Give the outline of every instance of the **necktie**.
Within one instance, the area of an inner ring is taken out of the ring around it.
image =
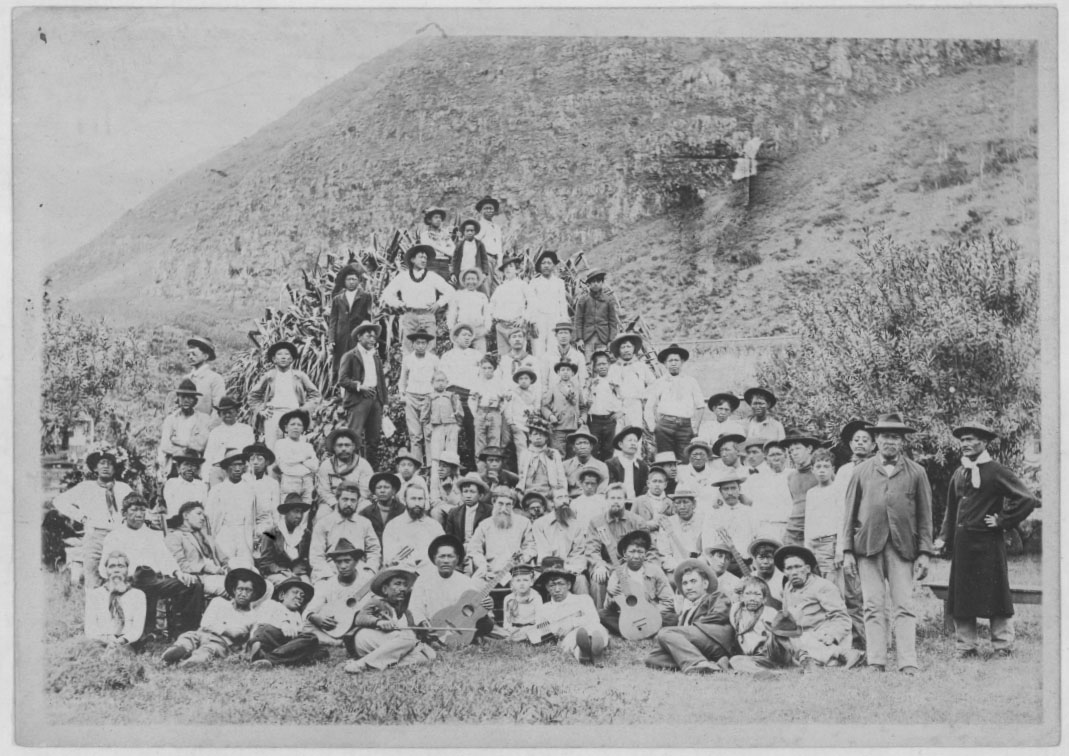
[[[759,474],[759,470],[757,468],[751,467],[749,469],[749,474],[753,475],[758,474]]]
[[[110,516],[111,515],[117,515],[117,506],[113,489],[114,485],[113,481],[105,485],[105,493],[106,501]]]

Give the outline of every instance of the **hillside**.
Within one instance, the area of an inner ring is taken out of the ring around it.
[[[411,224],[421,208],[436,203],[466,215],[475,199],[487,192],[505,198],[512,228],[521,246],[549,243],[569,254],[582,248],[620,272],[617,286],[627,305],[663,305],[666,325],[675,310],[685,331],[703,335],[769,332],[784,328],[782,306],[791,291],[813,286],[814,268],[836,268],[860,220],[883,218],[921,233],[950,233],[968,209],[992,209],[991,192],[1016,180],[1020,208],[998,212],[1028,225],[1034,194],[1034,116],[1024,119],[1023,142],[1006,124],[1006,113],[1035,111],[1034,95],[973,101],[968,92],[996,85],[1012,93],[1031,69],[1001,62],[1015,54],[996,44],[866,40],[738,40],[566,38],[453,38],[414,41],[372,61],[307,99],[291,113],[172,183],[51,271],[54,289],[84,311],[107,314],[112,322],[168,322],[225,338],[234,323],[276,300],[279,284],[321,253],[366,245],[371,235]],[[749,209],[722,164],[699,156],[718,138],[737,150],[754,135],[767,141]],[[970,189],[974,148],[999,154],[1003,172]],[[713,271],[698,301],[682,306],[676,290]],[[676,277],[646,274],[684,248],[690,252]],[[953,212],[933,218],[933,195],[958,203]],[[755,308],[750,302],[775,302],[780,311]],[[680,203],[700,191],[704,203]]]

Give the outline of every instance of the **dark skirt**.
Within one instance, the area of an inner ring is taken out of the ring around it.
[[[960,526],[956,528],[946,608],[950,615],[960,619],[973,618],[1012,617],[1014,613],[1008,578],[1006,550],[1003,531],[999,529],[984,532],[970,531]]]

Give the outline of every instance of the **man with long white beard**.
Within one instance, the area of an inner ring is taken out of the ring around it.
[[[406,512],[388,522],[383,532],[383,564],[421,572],[417,569],[426,563],[425,557],[429,544],[444,533],[442,526],[428,515],[428,492],[420,484],[413,484],[404,489],[403,495]],[[405,550],[410,550],[406,557],[401,555]]]
[[[533,561],[536,553],[530,520],[513,514],[513,491],[505,487],[495,487],[492,493],[493,516],[478,525],[468,545],[468,550],[474,566],[474,578],[487,577],[503,569],[518,551],[522,556],[518,563]],[[506,585],[511,577],[507,572],[498,585]]]
[[[563,568],[576,577],[571,583],[571,591],[577,594],[589,594],[589,584],[585,574],[588,564],[585,552],[587,540],[585,524],[579,522],[571,505],[565,500],[551,502],[551,511],[534,521],[531,527],[538,562],[542,564],[547,557],[557,557],[563,560]],[[539,497],[546,501],[540,494],[533,492],[524,497]]]
[[[106,574],[104,584],[87,592],[85,606],[85,637],[103,644],[109,649],[134,650],[143,636],[146,612],[146,601],[144,592],[130,586],[129,571],[129,560],[125,553],[118,551],[109,552],[104,562]]]

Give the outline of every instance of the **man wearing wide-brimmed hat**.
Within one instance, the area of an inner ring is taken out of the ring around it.
[[[109,451],[96,451],[89,454],[85,462],[86,467],[94,476],[55,496],[51,503],[54,509],[73,522],[84,525],[84,534],[82,543],[84,584],[87,593],[102,583],[98,571],[103,540],[110,531],[122,524],[120,509],[122,500],[133,491],[127,484],[116,478],[121,469],[116,454]]]
[[[598,661],[610,644],[608,630],[601,624],[599,615],[591,596],[573,590],[577,574],[565,568],[563,558],[548,555],[541,563],[541,574],[536,585],[548,594],[549,600],[542,604],[536,615],[537,624],[548,624],[546,632],[556,637],[558,646],[563,651],[572,655],[582,664],[593,664]]]
[[[493,321],[497,352],[501,356],[510,346],[510,334],[515,328],[522,336],[522,348],[526,352],[527,344],[527,320],[528,302],[530,294],[527,283],[521,278],[519,273],[525,258],[521,255],[506,255],[494,273],[493,285],[494,289],[490,299],[490,312]]]
[[[276,455],[262,443],[255,443],[240,449],[246,459],[246,471],[242,479],[252,487],[254,495],[256,518],[255,533],[257,537],[276,524],[278,506],[281,501],[281,491],[278,480],[268,469],[275,464]]]
[[[857,569],[860,575],[865,609],[865,633],[869,665],[881,670],[886,668],[888,639],[887,593],[893,606],[894,637],[899,670],[913,676],[918,672],[916,649],[916,621],[913,609],[913,582],[927,576],[929,557],[933,554],[931,488],[924,468],[906,456],[903,449],[906,435],[914,432],[896,412],[881,416],[873,426],[879,453],[855,467],[846,492],[846,515],[843,530],[844,569]]]
[[[370,569],[377,570],[382,560],[381,543],[370,520],[357,512],[361,502],[359,485],[351,482],[344,482],[339,486],[336,509],[316,517],[312,530],[312,535],[309,550],[309,561],[312,568],[313,582],[333,577],[334,571],[328,552],[339,540],[344,539],[358,546],[365,555]]]
[[[588,362],[584,353],[573,345],[574,326],[570,320],[563,320],[553,326],[551,343],[541,358],[542,372],[538,379],[543,388],[543,396],[562,380],[558,369],[562,363],[572,365],[572,381],[585,390],[588,379]]]
[[[792,545],[804,544],[805,505],[808,491],[820,484],[812,471],[812,453],[822,446],[822,439],[818,438],[815,433],[802,429],[792,429],[781,441],[795,468],[788,473],[788,485],[791,495],[792,505],[783,539],[785,544]]]
[[[554,372],[559,380],[547,385],[548,390],[543,394],[541,411],[543,418],[551,429],[550,446],[565,455],[567,451],[567,438],[581,425],[589,404],[586,394],[579,379],[575,377],[578,367],[576,363],[569,360],[561,360],[554,365]]]
[[[263,577],[251,570],[244,568],[236,568],[227,573],[224,580],[225,592],[229,597],[221,595],[211,601],[203,615],[198,629],[184,632],[163,652],[161,660],[168,665],[178,662],[179,667],[198,666],[208,663],[214,658],[225,658],[245,645],[257,620],[257,612],[252,606],[266,595],[267,585]]]
[[[598,485],[598,491],[603,492],[608,482],[609,473],[607,465],[593,454],[598,442],[595,436],[584,426],[580,426],[576,431],[566,436],[565,443],[566,450],[570,450],[573,454],[564,460],[564,467],[568,482],[568,494],[573,497],[582,494],[579,478],[579,473],[581,469],[589,467],[596,469],[601,473],[602,482]]]
[[[677,467],[677,489],[684,488],[694,491],[697,495],[697,503],[699,514],[703,515],[712,510],[716,503],[718,493],[713,483],[719,473],[710,463],[712,452],[711,446],[702,439],[695,438],[683,451],[683,459],[687,462]],[[667,452],[675,456],[675,450]]]
[[[678,565],[688,560],[700,557],[702,553],[702,518],[696,515],[697,492],[681,488],[669,497],[675,513],[670,515],[659,515],[657,519],[656,540],[657,550],[661,557],[661,565],[665,572],[671,576]]]
[[[300,355],[296,345],[288,341],[280,341],[270,345],[265,354],[265,361],[273,366],[257,382],[249,392],[247,399],[249,407],[255,418],[254,426],[262,427],[265,445],[273,451],[275,442],[284,435],[277,421],[283,414],[299,409],[310,411],[321,398],[321,393],[313,381],[304,372],[293,367]]]
[[[710,411],[704,415],[696,436],[711,445],[715,443],[717,439],[725,435],[735,435],[744,436],[745,430],[741,421],[736,418],[733,413],[737,410],[741,402],[740,398],[731,392],[718,392],[709,397],[706,404]]]
[[[479,267],[461,269],[457,275],[458,287],[448,307],[446,321],[449,332],[454,333],[459,326],[467,326],[472,332],[471,347],[483,355],[487,350],[487,336],[492,324],[489,299],[486,290],[487,275]]]
[[[311,508],[297,493],[289,493],[278,507],[279,523],[264,532],[259,542],[255,563],[257,570],[273,583],[277,584],[295,575],[307,578],[311,571],[309,557],[312,529],[307,514]]]
[[[543,249],[535,257],[533,261],[536,274],[528,284],[529,291],[527,320],[533,325],[536,332],[532,339],[531,348],[532,353],[537,359],[548,353],[552,353],[554,341],[554,326],[563,321],[570,321],[566,288],[563,281],[555,272],[560,260],[555,250]]]
[[[618,387],[618,394],[623,406],[623,417],[618,426],[644,427],[644,406],[648,389],[655,382],[655,375],[644,358],[644,348],[642,338],[638,333],[622,333],[609,343],[609,351],[615,358],[615,362],[609,367],[608,374],[609,381]]]
[[[359,325],[354,333],[357,345],[342,356],[338,372],[338,385],[345,389],[344,408],[347,414],[347,425],[357,436],[357,449],[373,468],[377,468],[379,441],[382,431],[383,408],[387,406],[389,393],[382,361],[377,350],[377,340],[381,330],[378,324],[369,322]]]
[[[375,567],[369,566],[365,560],[365,551],[343,536],[327,549],[326,556],[333,565],[332,574],[327,578],[315,582],[316,594],[306,608],[304,631],[313,633],[322,645],[337,646],[342,644],[342,640],[335,636],[352,628],[359,602],[366,596],[368,585],[375,573]]]
[[[677,594],[682,596],[678,625],[662,628],[655,637],[659,647],[645,659],[645,666],[656,669],[675,669],[687,674],[710,674],[729,670],[728,660],[734,645],[735,635],[730,623],[731,598],[719,591],[717,578],[709,566],[701,559],[686,559],[679,564],[673,577]]]
[[[618,543],[628,534],[637,530],[646,530],[645,522],[628,510],[626,506],[626,493],[621,483],[611,483],[606,490],[606,508],[604,513],[591,519],[587,527],[586,555],[588,560],[591,592],[595,599],[595,604],[600,607],[604,605],[606,588],[612,569],[614,558],[619,556]]]
[[[335,278],[335,292],[332,297],[330,311],[327,317],[327,336],[332,345],[333,359],[333,367],[336,374],[342,356],[356,345],[351,333],[361,324],[370,321],[374,304],[372,295],[368,292],[360,290],[361,284],[367,279],[367,271],[359,262],[353,262],[341,267]]]
[[[381,302],[383,306],[397,308],[403,311],[400,322],[400,335],[403,351],[412,351],[412,345],[406,335],[415,331],[424,331],[433,335],[437,333],[436,314],[440,309],[448,305],[455,292],[454,288],[439,274],[428,268],[428,263],[437,255],[434,247],[424,244],[417,244],[407,250],[405,254],[407,269],[397,273],[382,291]],[[434,340],[429,343],[429,351],[434,352]],[[446,271],[449,265],[445,262]]]
[[[605,349],[596,349],[590,357],[590,378],[587,384],[590,406],[588,410],[588,419],[590,431],[595,438],[594,444],[595,454],[599,460],[604,461],[611,456],[611,442],[619,423],[624,419],[624,407],[619,395],[619,387],[608,377],[611,357]]]
[[[421,557],[429,559],[433,568],[422,569],[411,595],[409,607],[416,624],[431,625],[430,620],[440,611],[454,606],[467,591],[483,589],[484,584],[463,573],[462,568],[466,560],[465,546],[454,536],[442,534],[430,541]],[[493,629],[495,620],[490,616],[484,616],[475,623],[476,637],[488,635]],[[488,595],[481,603],[482,608],[493,611],[493,599]]]
[[[157,455],[157,462],[161,480],[164,480],[173,473],[173,459],[174,455],[183,453],[187,448],[203,454],[207,444],[211,423],[209,415],[196,411],[197,398],[201,396],[192,380],[187,378],[182,381],[176,390],[178,408],[167,415],[163,421]]]
[[[165,537],[165,543],[181,570],[187,574],[196,576],[203,586],[205,596],[219,596],[224,594],[225,586],[223,577],[227,572],[227,565],[224,557],[219,554],[214,538],[208,532],[207,519],[202,502],[191,500],[180,505],[177,513],[168,521],[169,531]]]
[[[768,413],[777,402],[777,398],[771,390],[763,387],[753,387],[745,390],[743,398],[750,407],[753,413],[743,434],[747,437],[763,438],[767,440],[782,440],[786,435],[785,429],[780,421]]]
[[[470,473],[460,478],[457,482],[461,498],[461,506],[456,507],[448,513],[443,524],[445,533],[455,536],[463,543],[467,544],[481,522],[491,517],[494,508],[488,498],[489,489],[487,484],[477,473]]]
[[[188,449],[183,452],[172,457],[172,461],[177,467],[178,475],[167,480],[164,484],[163,491],[164,507],[171,512],[175,512],[177,507],[186,502],[193,501],[202,503],[206,502],[208,494],[208,485],[198,476],[205,459],[196,450]],[[224,474],[219,469],[220,479]]]
[[[370,484],[374,471],[369,462],[358,453],[357,448],[359,440],[355,432],[343,426],[332,431],[324,443],[324,449],[329,456],[320,463],[317,474],[316,489],[319,499],[319,508],[316,514],[317,519],[336,509],[338,497],[338,488],[344,483],[356,483],[362,499],[369,500],[371,495]]]
[[[463,286],[463,275],[466,271],[473,270],[480,274],[476,287],[482,287],[482,293],[486,296],[488,302],[489,292],[488,288],[482,286],[492,270],[492,264],[485,247],[481,241],[476,238],[481,229],[480,221],[470,218],[461,222],[459,227],[460,236],[456,241],[453,251],[450,272],[450,282],[459,287]]]
[[[255,433],[251,426],[237,420],[242,405],[230,395],[224,395],[213,409],[217,412],[218,422],[209,433],[203,461],[209,465],[208,486],[214,485],[221,481],[225,476],[222,470],[215,465],[226,456],[226,449],[240,449],[255,442]]]
[[[504,448],[500,446],[485,446],[478,456],[482,476],[489,486],[502,485],[512,488],[516,488],[519,482],[518,476],[510,470],[504,468],[505,452]]]
[[[623,599],[630,594],[637,594],[645,601],[658,609],[661,615],[663,626],[668,627],[677,624],[673,593],[667,577],[661,568],[651,561],[647,561],[646,557],[652,549],[652,538],[646,530],[635,530],[624,535],[617,543],[617,552],[620,562],[610,573],[606,588],[606,599],[600,614],[602,622],[614,636],[620,634],[619,621]]]
[[[711,445],[711,452],[714,459],[710,466],[720,474],[726,472],[731,472],[744,479],[748,477],[749,473],[743,462],[743,453],[741,445],[746,439],[740,434],[725,434],[717,438]]]
[[[216,350],[209,338],[193,337],[187,340],[187,356],[191,371],[188,377],[195,384],[196,390],[201,393],[194,408],[199,412],[209,415],[215,424],[215,409],[227,391],[223,376],[211,369],[208,364],[216,359]]]
[[[605,290],[606,271],[596,268],[590,268],[584,275],[583,280],[587,287],[587,293],[576,302],[574,318],[576,345],[585,352],[587,357],[591,358],[594,352],[606,348],[616,338],[621,326],[617,302],[612,292]]]
[[[342,668],[348,674],[359,674],[371,670],[382,670],[392,666],[405,666],[430,662],[436,658],[436,652],[420,641],[417,633],[409,628],[415,624],[412,613],[406,608],[407,598],[417,577],[415,573],[396,568],[387,568],[375,575],[371,583],[372,596],[359,611],[354,622],[355,634],[346,637],[346,648],[352,658]]]
[[[952,559],[945,611],[955,620],[955,653],[960,659],[979,655],[976,617],[989,618],[991,643],[996,656],[1008,656],[1012,653],[1015,636],[1013,621],[1014,610],[1009,586],[1004,534],[1025,520],[1038,504],[1038,500],[1014,473],[991,458],[987,446],[999,436],[984,423],[970,422],[953,429],[953,435],[960,441],[962,466],[952,476],[948,490],[947,506],[940,534],[934,545],[936,549],[945,549]]]
[[[609,483],[621,483],[628,500],[632,501],[646,492],[649,467],[640,453],[643,431],[639,426],[627,426],[616,433],[613,442],[614,456],[605,463],[609,473]]]
[[[644,413],[646,427],[653,429],[656,451],[673,451],[679,456],[685,456],[685,450],[695,436],[705,409],[705,398],[696,379],[681,372],[682,365],[689,359],[689,351],[674,343],[658,352],[658,361],[667,367],[667,372],[657,379],[648,389]]]
[[[381,472],[374,475],[369,484],[372,494],[371,502],[360,509],[359,513],[370,521],[375,532],[381,543],[385,527],[389,522],[405,513],[405,507],[398,495],[408,486],[404,485],[398,476],[389,472]],[[428,486],[422,478],[414,478],[408,484],[420,486],[424,491],[428,490]]]
[[[782,547],[782,543],[774,538],[758,535],[749,545],[747,550],[752,560],[752,575],[760,578],[767,584],[770,596],[777,609],[781,606],[785,577],[775,565],[775,553]]]
[[[502,227],[492,220],[500,209],[499,200],[486,195],[475,204],[475,210],[480,216],[480,227],[474,237],[482,242],[488,256],[488,262],[495,269],[489,280],[489,294],[493,293],[501,279],[498,267],[501,263],[504,250]]]
[[[804,546],[785,545],[776,552],[775,564],[788,578],[783,594],[783,609],[797,624],[802,634],[790,640],[793,658],[804,668],[814,665],[854,668],[864,660],[864,653],[850,647],[851,627],[844,601],[838,589],[832,582],[820,577],[815,555]]]
[[[319,642],[315,635],[303,631],[304,623],[302,613],[314,596],[315,588],[295,575],[274,586],[272,600],[266,601],[257,611],[257,623],[250,635],[247,651],[248,658],[254,668],[270,668],[274,666],[295,666],[312,663],[319,649]]]
[[[219,551],[230,567],[252,567],[257,517],[257,503],[256,492],[252,484],[244,478],[248,458],[243,451],[230,450],[227,456],[217,464],[226,472],[226,479],[210,489],[205,506],[210,531],[216,539]]]

